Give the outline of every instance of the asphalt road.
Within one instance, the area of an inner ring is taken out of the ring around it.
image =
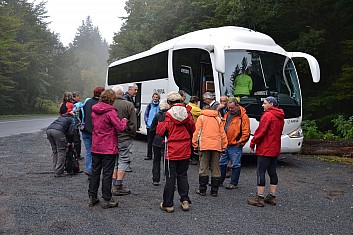
[[[0,121],[0,137],[4,137],[14,135],[16,134],[29,133],[37,132],[43,128],[46,127],[58,117],[56,116],[44,116],[42,117],[31,117],[9,118],[1,118]]]
[[[38,132],[9,136],[0,138],[0,234],[159,234],[316,234],[353,234],[353,167],[319,161],[314,157],[292,155],[280,157],[278,168],[279,177],[278,202],[277,206],[266,205],[263,209],[247,205],[246,200],[255,196],[256,188],[256,164],[245,156],[240,179],[240,188],[236,190],[227,190],[221,187],[218,198],[211,197],[209,193],[204,198],[194,193],[198,183],[198,166],[190,166],[189,172],[190,194],[192,202],[190,212],[181,211],[177,191],[175,195],[175,213],[168,214],[158,209],[162,198],[163,186],[152,186],[151,175],[152,162],[143,160],[147,143],[143,140],[135,140],[133,149],[134,157],[132,166],[133,172],[127,173],[124,184],[133,191],[131,195],[116,198],[119,203],[118,208],[104,210],[98,205],[92,208],[88,206],[88,181],[84,174],[60,178],[53,177],[49,143],[46,138],[44,130]]]

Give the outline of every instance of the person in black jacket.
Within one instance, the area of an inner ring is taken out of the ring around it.
[[[49,125],[46,131],[47,137],[50,143],[52,148],[53,158],[53,164],[55,177],[60,177],[68,175],[64,171],[66,155],[66,146],[73,143],[73,137],[75,130],[75,125],[73,121],[73,116],[72,112],[70,113],[64,114],[56,119],[54,122]]]
[[[81,129],[82,135],[82,139],[84,143],[86,151],[85,164],[85,168],[84,173],[90,177],[92,174],[92,156],[91,152],[92,140],[92,130],[93,130],[91,114],[92,112],[92,106],[98,103],[99,102],[99,98],[102,92],[105,90],[104,87],[98,86],[93,90],[93,94],[94,94],[92,98],[86,100],[83,106],[83,113],[81,113],[82,124]]]
[[[169,108],[169,104],[168,104],[166,99],[162,99],[164,100],[161,100],[159,106],[160,110],[155,116],[150,127],[151,138],[153,141],[153,151],[154,155],[152,172],[153,178],[152,176],[152,181],[153,185],[158,186],[160,183],[160,168],[161,160],[164,155],[164,139],[156,134],[156,128],[158,124],[158,122],[160,122],[164,121],[165,115],[167,111]]]

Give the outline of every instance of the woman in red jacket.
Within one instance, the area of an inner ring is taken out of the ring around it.
[[[280,154],[281,144],[281,139],[284,123],[284,114],[283,110],[278,108],[277,100],[274,97],[270,96],[263,101],[264,112],[262,116],[258,127],[255,132],[250,144],[251,153],[253,152],[256,144],[257,166],[257,197],[254,199],[248,200],[248,204],[260,207],[264,207],[264,202],[272,205],[276,205],[276,197],[275,195],[277,187],[278,179],[276,171],[277,159]],[[264,199],[265,183],[265,174],[267,170],[270,180],[270,192]]]
[[[176,91],[167,93],[167,101],[170,107],[166,114],[163,122],[159,122],[156,130],[156,134],[166,139],[165,146],[166,146],[165,157],[165,168],[166,182],[163,195],[163,201],[160,205],[160,209],[170,213],[174,211],[173,203],[175,183],[177,179],[177,186],[180,197],[180,201],[182,202],[182,209],[185,211],[189,210],[190,199],[188,195],[189,191],[189,187],[187,175],[191,150],[191,138],[195,129],[195,125],[191,115],[184,106],[181,95]]]
[[[104,90],[100,97],[100,102],[93,106],[91,115],[93,128],[92,135],[92,146],[91,150],[92,154],[92,164],[93,170],[89,185],[89,198],[90,196],[89,206],[94,206],[99,202],[97,195],[100,182],[99,183],[102,169],[103,169],[102,186],[102,196],[104,200],[103,208],[110,208],[118,206],[118,204],[112,197],[111,189],[112,183],[112,176],[118,151],[118,138],[117,133],[125,130],[128,120],[124,118],[120,120],[114,107],[113,104],[116,98],[115,92],[111,89]]]

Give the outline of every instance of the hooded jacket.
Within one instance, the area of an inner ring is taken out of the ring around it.
[[[191,150],[191,138],[195,129],[195,125],[193,119],[191,115],[183,105],[178,103],[173,105],[167,112],[164,121],[157,124],[156,134],[162,137],[167,137],[165,159],[170,160],[185,160],[190,158]]]
[[[201,114],[197,120],[196,125],[196,129],[193,135],[192,143],[194,148],[195,149],[199,148],[200,151],[209,150],[215,150],[220,152],[224,151],[228,143],[226,134],[224,130],[224,124],[218,115],[218,111],[214,110],[201,110]]]
[[[283,110],[276,107],[272,106],[265,111],[262,116],[258,127],[255,132],[250,144],[250,148],[254,148],[256,144],[256,155],[260,156],[275,157],[280,156],[281,142],[281,135],[283,130],[284,122],[284,114]]]
[[[227,129],[226,133],[228,141],[228,145],[236,145],[238,144],[245,145],[249,139],[250,133],[250,121],[248,117],[244,108],[240,106],[240,115],[234,116],[232,120],[230,122]],[[226,121],[228,117],[231,113],[227,112],[224,117],[224,125],[226,125]]]
[[[91,113],[93,129],[92,134],[92,148],[90,152],[98,154],[118,154],[118,132],[121,132],[125,130],[128,120],[124,119],[120,120],[116,112],[115,108],[111,105],[101,102],[100,102],[92,107],[92,115]]]

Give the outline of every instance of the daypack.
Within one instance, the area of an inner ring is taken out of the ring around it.
[[[82,130],[84,129],[84,110],[83,108],[87,101],[91,99],[92,98],[88,98],[83,102],[85,103],[79,102],[75,103],[73,108],[75,124],[76,128]]]
[[[73,175],[81,172],[79,162],[77,158],[76,153],[72,145],[71,144],[67,147],[66,151],[65,168],[65,172],[66,170],[68,174]]]

